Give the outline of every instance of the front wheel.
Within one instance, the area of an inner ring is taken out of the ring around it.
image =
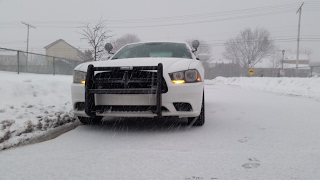
[[[204,97],[204,93],[203,96],[202,102],[200,115],[197,117],[188,117],[188,124],[194,123],[191,125],[196,126],[202,126],[205,122],[205,108]]]
[[[97,116],[93,118],[89,117],[78,117],[79,121],[82,123],[87,125],[88,124],[95,124],[100,123],[103,117],[104,116]]]

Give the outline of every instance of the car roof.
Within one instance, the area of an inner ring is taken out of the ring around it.
[[[173,43],[184,44],[188,45],[188,43],[186,42],[172,41],[143,41],[141,42],[130,43],[126,45],[136,44],[140,44],[153,43]]]

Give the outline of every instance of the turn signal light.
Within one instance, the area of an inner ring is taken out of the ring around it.
[[[175,84],[184,84],[185,82],[185,80],[173,80],[171,81]]]

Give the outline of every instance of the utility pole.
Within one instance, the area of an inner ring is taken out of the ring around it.
[[[30,27],[35,29],[37,28],[27,23],[23,22],[21,23],[24,24],[27,26],[27,51],[26,51],[28,54],[28,50],[29,38],[29,29]]]
[[[297,46],[297,50],[296,65],[296,75],[297,77],[298,67],[299,55],[299,51],[300,35],[300,28],[301,18],[302,6],[304,5],[304,1],[296,13],[296,15],[299,11],[299,16],[298,31]]]
[[[27,51],[26,49],[27,54],[26,65],[27,67],[28,61],[28,51],[29,37],[29,29],[30,27],[35,29],[37,28],[27,23],[23,22],[21,23],[24,24],[27,26]]]
[[[284,75],[284,68],[283,70],[284,58],[285,50],[282,50],[282,73],[281,74],[283,78]]]

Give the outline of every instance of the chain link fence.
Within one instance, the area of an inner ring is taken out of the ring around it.
[[[8,71],[20,73],[21,72],[27,73],[50,74],[54,74],[71,75],[73,74],[73,70],[76,66],[83,62],[56,57],[33,53],[15,50],[3,48],[0,48],[0,71]]]
[[[255,73],[251,76],[253,77],[309,77],[314,75],[318,75],[320,72],[320,65],[318,66],[310,66],[307,64],[298,67],[298,69],[294,68],[286,68],[282,71],[284,75],[281,74],[281,68],[253,68]],[[212,79],[219,76],[226,77],[251,77],[248,73],[249,67],[242,67],[238,64],[230,63],[217,63],[210,67],[209,66],[204,64],[205,70],[205,79]]]
[[[65,59],[57,57],[49,56],[33,53],[29,53],[22,51],[15,50],[3,48],[0,48],[0,71],[8,71],[20,73],[21,72],[30,73],[49,74],[53,74],[72,75],[75,67],[82,62],[74,60]],[[218,76],[229,77],[249,77],[248,72],[249,68],[245,67],[242,67],[238,64],[223,64],[219,63],[211,67],[204,65],[205,69],[205,79],[212,79]],[[284,77],[308,77],[314,75],[320,74],[320,65],[316,65],[312,66],[299,67],[299,69],[291,68],[284,69]],[[255,72],[253,76],[256,77],[280,77],[280,68],[254,68]]]
[[[313,65],[315,66],[311,66],[311,76],[316,75],[320,76],[320,65]]]

